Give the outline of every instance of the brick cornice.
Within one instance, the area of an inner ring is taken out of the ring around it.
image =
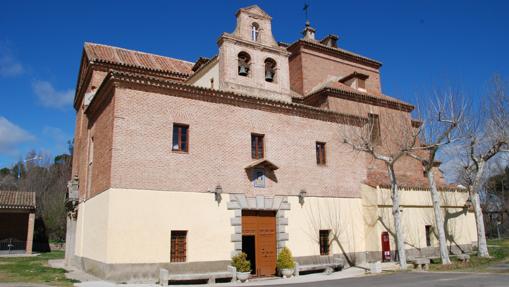
[[[168,71],[156,69],[145,68],[133,65],[122,64],[103,60],[98,60],[90,61],[85,57],[86,64],[85,71],[81,72],[82,67],[80,67],[80,75],[83,75],[81,79],[78,79],[78,87],[77,87],[73,105],[74,105],[75,110],[79,110],[79,102],[80,104],[84,95],[87,84],[91,78],[93,71],[99,71],[120,70],[133,73],[137,73],[141,72],[152,76],[161,77],[178,81],[183,81],[187,79],[190,75],[172,71]]]
[[[361,93],[356,93],[343,90],[326,87],[322,89],[307,96],[303,100],[303,102],[306,102],[316,98],[317,97],[324,97],[329,96],[372,105],[379,106],[402,111],[409,112],[414,111],[414,106],[409,104],[404,103],[377,96]]]
[[[101,98],[105,97],[104,92],[109,90],[111,86],[122,88],[147,90],[169,95],[197,100],[226,104],[243,107],[267,111],[331,122],[341,123],[353,126],[364,126],[367,122],[367,118],[353,115],[339,113],[334,111],[326,110],[306,105],[269,99],[248,95],[199,87],[156,77],[121,71],[110,71],[99,88],[96,94],[90,105],[89,109],[94,110]]]
[[[313,42],[306,40],[301,39],[288,46],[287,50],[292,53],[292,57],[298,53],[300,48],[303,47],[314,50],[318,51],[347,60],[365,65],[373,68],[378,69],[382,66],[382,63],[360,55],[338,48],[333,47],[329,47],[325,45],[318,42]]]

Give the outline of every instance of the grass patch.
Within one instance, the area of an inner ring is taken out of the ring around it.
[[[73,286],[74,280],[67,279],[65,276],[66,270],[59,268],[52,268],[48,266],[48,260],[55,259],[60,259],[64,258],[64,251],[52,251],[54,252],[44,253],[38,256],[28,257],[20,257],[0,258],[0,282],[19,282],[44,284],[54,286]]]
[[[491,258],[480,258],[475,255],[471,255],[470,262],[466,263],[460,262],[455,257],[451,257],[452,264],[448,265],[441,265],[440,259],[435,263],[430,265],[430,270],[435,271],[452,271],[475,272],[483,272],[487,271],[492,272],[509,272],[509,270],[504,271],[504,270],[499,271],[489,270],[488,267],[495,264],[500,263],[509,263],[509,239],[505,239],[501,240],[488,240],[488,247]]]

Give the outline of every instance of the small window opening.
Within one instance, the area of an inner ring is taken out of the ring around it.
[[[319,230],[319,237],[320,251],[320,255],[329,255],[330,253],[330,230]]]
[[[265,60],[265,80],[268,82],[273,82],[275,78],[276,72],[276,63],[273,59],[269,58]]]
[[[210,88],[213,89],[214,89],[214,78],[211,78],[210,81]]]
[[[318,165],[325,165],[326,163],[325,142],[316,142],[316,160]]]
[[[375,114],[368,114],[368,131],[370,139],[371,144],[373,144],[377,145],[381,144],[381,136],[380,125],[379,116]]]
[[[431,225],[427,225],[425,226],[426,238],[426,246],[429,247],[430,247],[432,242],[431,241],[433,230],[432,231],[432,227]]]
[[[249,75],[250,67],[250,55],[245,52],[240,52],[238,55],[238,75],[243,76],[247,76]]]
[[[358,90],[365,91],[366,91],[366,83],[365,85],[366,80],[364,79],[359,79],[358,78],[357,83]]]
[[[259,25],[257,23],[253,23],[251,27],[251,40],[255,42],[259,40]]]
[[[258,134],[251,134],[251,142],[252,158],[255,159],[260,159],[264,158],[264,135]]]
[[[188,152],[189,150],[189,127],[188,125],[178,124],[174,124],[173,127],[173,133],[172,150],[175,151],[184,152]]]

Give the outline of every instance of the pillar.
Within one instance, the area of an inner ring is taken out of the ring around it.
[[[32,254],[33,241],[34,231],[35,217],[35,213],[33,212],[31,212],[28,217],[28,222],[26,246],[26,254]]]

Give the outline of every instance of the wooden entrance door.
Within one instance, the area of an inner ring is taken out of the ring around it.
[[[252,259],[255,263],[254,269],[257,276],[270,276],[275,274],[276,270],[276,226],[275,211],[251,211],[247,210],[242,212],[242,236],[255,236],[255,256],[254,260]]]

